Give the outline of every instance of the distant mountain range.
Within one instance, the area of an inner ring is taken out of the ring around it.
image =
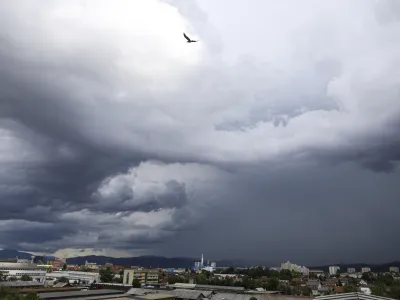
[[[189,268],[194,265],[194,262],[200,259],[187,258],[183,257],[169,258],[158,256],[145,256],[121,258],[91,255],[89,256],[84,256],[68,258],[67,261],[68,264],[81,265],[85,264],[86,261],[102,265],[102,264],[111,263],[115,265],[147,267],[156,268]],[[364,267],[370,267],[372,271],[381,272],[389,270],[389,267],[395,266],[400,267],[400,261],[381,264],[368,264],[364,263],[350,264],[337,264],[344,272],[348,268],[356,268],[357,271]],[[219,261],[216,261],[218,267],[246,267],[259,265],[263,265],[263,263],[254,261],[253,262],[242,260],[223,260]],[[0,251],[0,259],[12,258],[31,259],[32,254],[26,252],[22,252],[15,250],[5,249]],[[326,265],[324,266],[320,266],[310,267],[310,269],[321,269],[327,272],[330,266]],[[51,256],[45,256],[44,262],[55,258]]]
[[[14,258],[18,257],[20,259],[31,259],[33,255],[33,254],[25,252],[21,252],[17,250],[7,249],[2,249],[4,250],[0,250],[0,259]],[[54,259],[54,257],[52,256],[45,256],[43,257],[44,263],[45,261]]]

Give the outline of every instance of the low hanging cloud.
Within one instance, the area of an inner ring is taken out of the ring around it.
[[[399,40],[400,12],[396,1],[350,1],[345,3],[309,1],[258,2],[256,7],[250,4],[248,21],[241,23],[242,34],[222,23],[235,25],[243,12],[239,1],[230,2],[232,15],[223,18],[218,13],[218,3],[173,0],[119,1],[115,4],[105,0],[80,1],[42,0],[39,6],[35,1],[18,0],[0,3],[0,219],[8,229],[0,234],[0,246],[39,251],[55,251],[61,248],[143,249],[154,253],[154,242],[161,250],[168,238],[193,231],[215,213],[214,220],[225,217],[224,212],[239,194],[238,185],[228,185],[237,177],[251,186],[260,167],[264,171],[266,184],[288,168],[316,166],[329,172],[330,168],[351,164],[361,172],[375,172],[381,176],[397,176],[400,155]],[[250,199],[262,199],[253,189],[239,201],[245,207]],[[201,41],[193,45],[185,44],[182,31]],[[260,18],[256,11],[265,13],[263,26],[254,27],[251,20]],[[267,198],[272,202],[280,196],[277,192]],[[256,52],[241,56],[249,49]],[[208,5],[215,10],[201,10]],[[304,190],[314,189],[310,183]]]

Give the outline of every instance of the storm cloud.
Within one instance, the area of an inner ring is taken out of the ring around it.
[[[211,259],[251,257],[275,264],[288,259],[310,264],[363,260],[372,262],[398,259],[399,243],[393,242],[400,224],[394,212],[399,211],[400,108],[400,9],[396,0],[366,1],[267,1],[210,1],[149,0],[143,1],[67,0],[15,0],[1,2],[0,10],[0,247],[51,253],[65,249],[104,249],[131,254],[198,255],[203,252]],[[188,45],[183,38],[183,31],[201,42]]]

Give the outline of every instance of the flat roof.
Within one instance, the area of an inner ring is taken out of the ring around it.
[[[59,292],[41,293],[37,294],[43,299],[65,299],[72,298],[87,297],[94,296],[109,295],[113,295],[122,294],[125,292],[118,290],[101,289],[99,290],[77,291]]]
[[[170,294],[158,293],[153,293],[144,296],[136,297],[136,298],[152,300],[167,299],[175,298],[175,296]]]
[[[200,289],[218,290],[222,290],[243,291],[246,289],[243,287],[239,287],[227,286],[209,285],[202,285],[196,284],[195,288]]]
[[[44,283],[42,283],[35,281],[11,281],[7,282],[7,281],[5,282],[0,282],[0,286],[15,287],[31,287],[44,286]]]

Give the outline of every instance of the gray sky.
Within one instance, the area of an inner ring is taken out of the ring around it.
[[[0,227],[0,247],[70,256],[76,254],[198,256],[203,252],[208,259],[237,258],[258,259],[273,264],[288,260],[308,265],[337,262],[381,262],[399,259],[400,243],[396,238],[399,227],[400,160],[400,6],[398,0],[292,1],[153,0],[140,1],[72,0],[41,0],[14,0],[0,2]],[[201,42],[194,44],[184,43],[183,31]]]

